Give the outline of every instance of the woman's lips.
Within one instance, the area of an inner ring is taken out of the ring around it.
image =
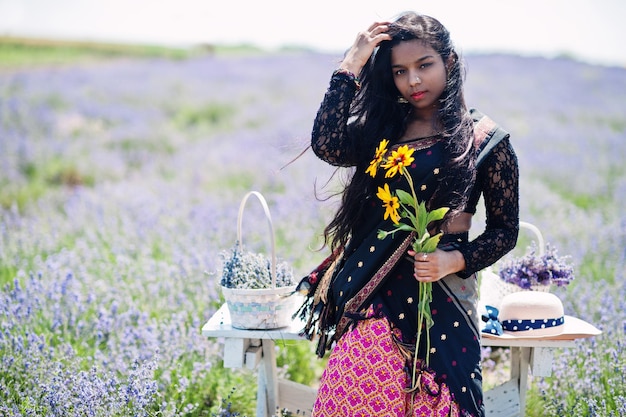
[[[420,91],[415,93],[414,93],[411,95],[412,99],[417,100],[419,100],[423,98],[425,94],[425,91]]]

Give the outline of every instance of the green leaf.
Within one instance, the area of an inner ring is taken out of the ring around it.
[[[443,219],[446,214],[449,210],[449,208],[447,207],[441,207],[441,208],[430,211],[427,216],[427,224],[430,224],[430,222],[439,220]]]
[[[397,188],[396,193],[396,194],[402,204],[408,205],[411,207],[415,208],[416,203],[413,198],[411,194],[403,190]]]
[[[427,226],[427,220],[428,214],[424,202],[422,202],[418,204],[417,209],[417,213],[418,235],[422,236],[426,230]]]
[[[415,240],[413,244],[413,247],[416,252],[424,252],[423,248],[425,243],[430,237],[430,236],[427,232],[425,233],[424,233],[420,236],[416,236]]]
[[[411,224],[412,224],[415,231],[417,231],[418,223],[414,213],[411,210],[403,209],[400,214],[402,218],[404,218],[408,219]]]
[[[427,239],[422,245],[422,252],[427,253],[433,252],[435,251],[440,240],[442,236],[442,233],[440,233]]]
[[[402,223],[400,223],[395,230],[396,231],[406,231],[410,232],[414,231],[414,228],[412,226]]]

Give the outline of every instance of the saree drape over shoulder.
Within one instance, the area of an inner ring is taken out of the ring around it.
[[[500,208],[501,216],[488,216],[487,231],[470,243],[467,233],[444,235],[439,246],[443,250],[459,249],[466,260],[466,270],[433,283],[431,310],[434,324],[430,331],[430,352],[422,346],[414,353],[417,332],[418,283],[414,277],[413,261],[407,254],[413,236],[404,231],[383,239],[378,239],[378,231],[393,229],[390,219],[384,220],[385,209],[374,194],[365,199],[363,220],[344,249],[334,254],[303,280],[310,296],[300,313],[307,322],[304,332],[309,338],[319,337],[318,352],[320,356],[335,345],[322,379],[314,412],[315,416],[338,415],[346,416],[369,415],[453,415],[484,416],[480,359],[480,334],[478,326],[476,271],[492,263],[514,246],[517,238],[517,192]],[[336,166],[355,166],[350,141],[357,140],[349,134],[348,116],[350,104],[356,88],[344,74],[334,74],[317,116],[313,131],[312,148],[321,159]],[[419,200],[428,202],[444,172],[443,137],[434,137],[402,143],[414,149],[414,163],[408,168]],[[500,168],[508,164],[506,175],[498,175],[498,181],[510,181],[517,191],[517,164],[506,133],[483,122],[486,131],[477,144],[482,150],[492,140],[485,154],[496,151]],[[423,367],[425,388],[417,394],[407,394],[404,390],[414,354],[422,359],[429,354],[429,368]],[[470,199],[470,210],[474,209],[480,195],[502,186],[480,177]],[[409,189],[403,176],[386,179],[382,171],[373,180],[373,189],[386,183],[393,189]],[[355,377],[362,368],[371,368],[367,384]],[[384,365],[376,360],[382,353],[389,358]],[[506,197],[485,196],[491,203]],[[478,256],[473,252],[488,248],[493,250]],[[385,339],[394,343],[387,351]],[[494,177],[492,166],[486,173]],[[379,343],[371,343],[375,334]],[[381,394],[386,388],[388,395]]]

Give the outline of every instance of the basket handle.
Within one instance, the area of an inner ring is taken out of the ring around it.
[[[276,288],[276,262],[275,239],[273,225],[268,205],[262,194],[256,191],[250,191],[245,195],[240,204],[238,215],[237,230],[237,238],[239,243],[243,248],[242,231],[242,222],[245,205],[249,197],[254,195],[258,199],[262,206],[267,220],[270,233],[271,247],[271,280],[272,288]]]
[[[537,240],[538,245],[539,249],[539,255],[542,256],[545,254],[545,245],[543,236],[539,229],[534,225],[530,223],[523,221],[519,221],[520,228],[526,228],[534,233]],[[493,264],[485,268],[486,271],[493,272]]]
[[[539,249],[539,255],[542,256],[545,254],[545,246],[544,239],[540,231],[537,227],[530,223],[522,221],[519,222],[520,227],[525,228],[531,231],[535,234],[537,241]]]

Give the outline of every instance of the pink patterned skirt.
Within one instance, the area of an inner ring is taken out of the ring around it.
[[[421,389],[413,393],[406,393],[406,388],[411,384],[405,368],[408,364],[393,339],[391,328],[386,318],[370,318],[358,322],[355,328],[343,335],[331,353],[327,366],[320,380],[320,385],[312,416],[317,417],[370,417],[374,416],[403,417],[413,416],[426,417],[459,417],[459,406],[454,402],[446,384],[439,384],[434,381],[434,374],[423,372],[421,379]]]

